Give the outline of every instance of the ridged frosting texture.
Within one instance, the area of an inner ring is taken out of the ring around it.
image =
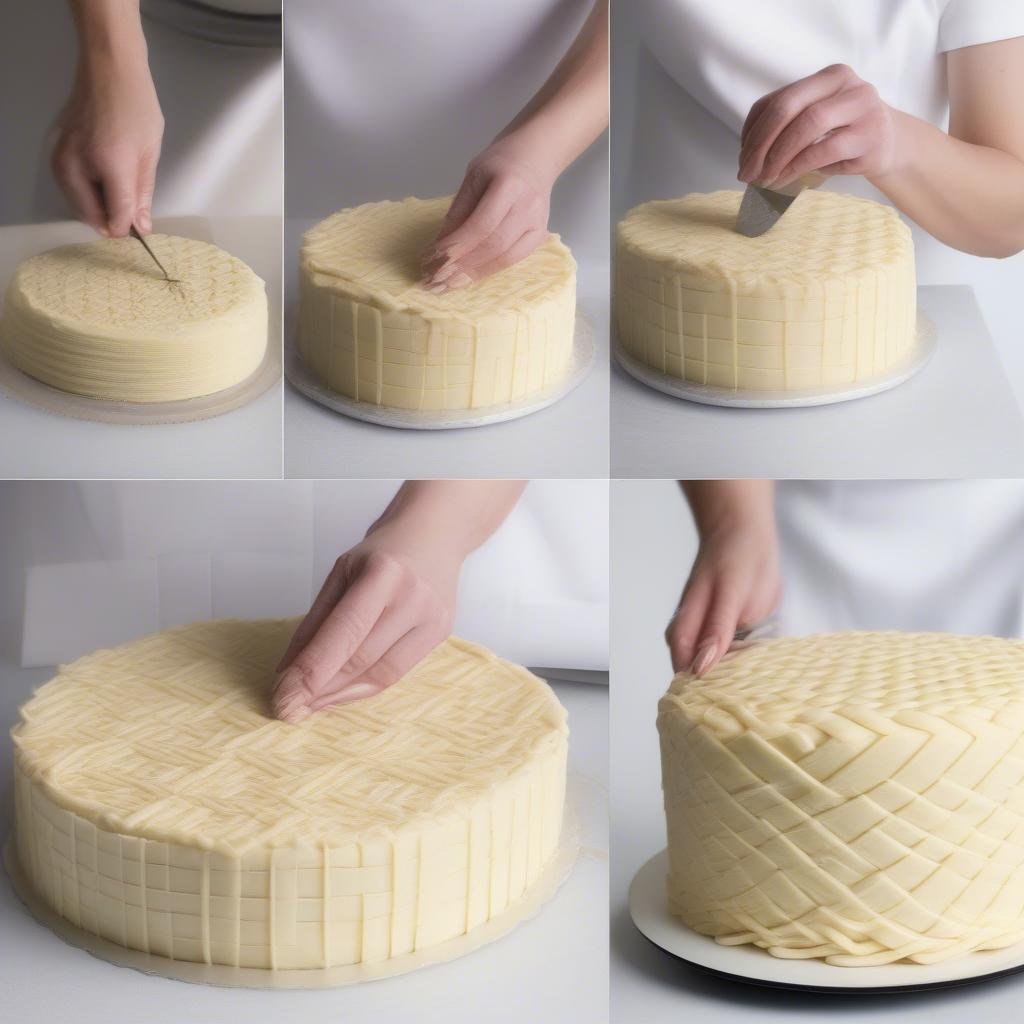
[[[629,355],[661,372],[696,383],[733,390],[794,391],[850,385],[882,374],[906,359],[915,339],[916,312],[915,269],[911,233],[893,208],[875,202],[832,192],[803,191],[773,228],[755,239],[734,230],[741,194],[732,190],[645,203],[630,211],[617,229],[615,300],[620,341]]]
[[[669,909],[691,928],[727,944],[753,943],[782,958],[820,958],[839,966],[869,966],[899,961],[931,963],[1024,941],[1024,642],[938,634],[849,633],[767,641],[728,655],[703,679],[679,674],[658,706],[670,864]]]
[[[565,378],[570,369],[575,322],[575,263],[567,247],[553,234],[524,260],[482,280],[445,293],[432,294],[422,286],[421,258],[441,227],[450,199],[408,199],[367,204],[338,212],[305,233],[301,252],[298,349],[305,363],[325,386],[347,397],[385,407],[422,411],[466,410],[497,406],[539,395]]]
[[[478,646],[451,638],[380,696],[316,714],[297,726],[270,718],[267,699],[274,668],[297,621],[215,621],[172,630],[72,662],[25,704],[15,734],[17,856],[32,886],[58,913],[83,929],[128,947],[184,960],[265,968],[303,968],[377,962],[463,935],[521,901],[557,849],[563,808],[567,735],[564,710],[544,682]]]
[[[267,345],[267,300],[263,281],[243,262],[209,243],[156,233],[146,239],[170,275],[182,283],[169,284],[141,245],[134,239],[111,239],[60,247],[23,261],[8,288],[0,329],[0,346],[11,363],[23,372],[57,389],[93,398],[131,402],[160,402],[193,398],[223,390],[249,377],[261,365]]]

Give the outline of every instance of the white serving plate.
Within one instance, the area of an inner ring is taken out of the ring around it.
[[[665,884],[668,868],[667,849],[644,863],[635,875],[629,890],[629,908],[634,924],[645,937],[668,953],[707,973],[760,986],[801,989],[849,994],[876,994],[880,992],[910,992],[937,987],[959,986],[989,980],[1024,970],[1024,942],[1005,949],[979,952],[936,964],[897,963],[873,967],[837,967],[820,960],[789,960],[775,957],[754,945],[726,946],[691,930],[668,912]]]
[[[379,425],[408,429],[430,430],[478,427],[520,418],[554,404],[582,383],[592,367],[595,355],[594,331],[582,314],[577,311],[575,325],[573,352],[568,375],[555,386],[538,395],[517,402],[474,410],[440,411],[422,412],[387,408],[343,396],[323,386],[309,370],[299,355],[294,339],[286,343],[285,374],[292,386],[316,402],[344,415]]]
[[[617,336],[612,344],[615,357],[624,370],[637,380],[659,391],[684,400],[703,404],[737,408],[795,408],[838,403],[863,398],[892,389],[916,374],[928,363],[936,347],[936,331],[933,323],[919,310],[917,321],[915,342],[909,354],[900,364],[883,374],[845,387],[810,389],[798,391],[773,391],[735,390],[699,384],[663,373],[637,360],[626,352]]]

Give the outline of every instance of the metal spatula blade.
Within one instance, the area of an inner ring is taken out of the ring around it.
[[[171,278],[170,276],[145,239],[133,224],[130,228],[130,236],[140,242],[153,261],[162,273],[165,280],[169,283],[181,283],[179,279]]]
[[[742,199],[736,223],[736,231],[748,237],[758,237],[771,229],[788,209],[799,194],[806,188],[815,188],[825,180],[825,176],[818,172],[810,172],[779,190],[769,189],[754,185],[748,185]]]

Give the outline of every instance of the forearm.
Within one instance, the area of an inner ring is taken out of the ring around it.
[[[720,531],[733,531],[745,527],[774,532],[774,481],[756,480],[706,480],[681,482],[681,486],[689,504],[701,542]]]
[[[608,124],[608,0],[596,0],[594,7],[570,48],[543,86],[498,137],[515,136],[534,149],[545,161],[552,180],[556,178],[598,137]]]
[[[517,502],[526,485],[525,481],[509,480],[412,480],[404,483],[381,516],[369,529],[367,536],[385,527],[396,528],[421,539],[433,549],[464,557],[484,543],[500,526]]]
[[[884,175],[869,176],[869,180],[893,202],[895,206],[932,235],[950,246],[979,256],[1006,257],[1024,249],[1024,161],[998,149],[961,140],[924,121],[902,112],[896,112],[898,135],[897,158],[894,168]]]
[[[139,0],[69,0],[79,42],[79,72],[89,72],[108,65],[137,65],[139,61],[145,61],[147,55],[144,35],[142,31]]]

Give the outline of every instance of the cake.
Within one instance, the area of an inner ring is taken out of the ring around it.
[[[301,251],[298,350],[302,360],[321,385],[345,397],[378,406],[415,411],[454,411],[495,407],[539,396],[565,379],[570,370],[575,324],[575,263],[567,247],[554,234],[522,261],[470,285],[436,294],[427,290],[422,283],[421,258],[440,230],[450,200],[408,198],[401,201],[376,202],[337,212],[305,233]]]
[[[267,301],[263,281],[243,262],[209,243],[155,233],[146,239],[176,285],[168,282],[138,240],[125,237],[59,247],[23,261],[10,284],[0,324],[0,350],[18,370],[57,389],[91,398],[137,403],[165,402],[204,396],[240,383],[260,367],[268,343]]]
[[[913,244],[910,232],[893,208],[868,200],[827,192],[805,189],[771,230],[753,239],[734,230],[741,194],[730,190],[646,203],[631,210],[617,229],[615,302],[619,338],[626,355],[659,372],[698,384],[730,390],[795,392],[852,385],[882,375],[907,359],[915,340],[916,302]]]
[[[25,703],[15,733],[16,856],[31,888],[53,911],[81,930],[124,947],[182,961],[279,970],[382,963],[467,935],[521,905],[556,852],[562,821],[567,742],[564,710],[545,682],[480,647],[452,637],[403,679],[374,698],[324,710],[295,726],[268,716],[273,671],[298,621],[212,621],[171,630],[78,659]]]
[[[819,958],[838,966],[872,966],[901,961],[928,964],[1024,941],[1024,642],[940,634],[850,633],[766,641],[728,655],[702,679],[680,673],[660,702],[658,715],[670,868],[667,882],[669,910],[693,930],[727,944],[754,944],[781,958]]]

